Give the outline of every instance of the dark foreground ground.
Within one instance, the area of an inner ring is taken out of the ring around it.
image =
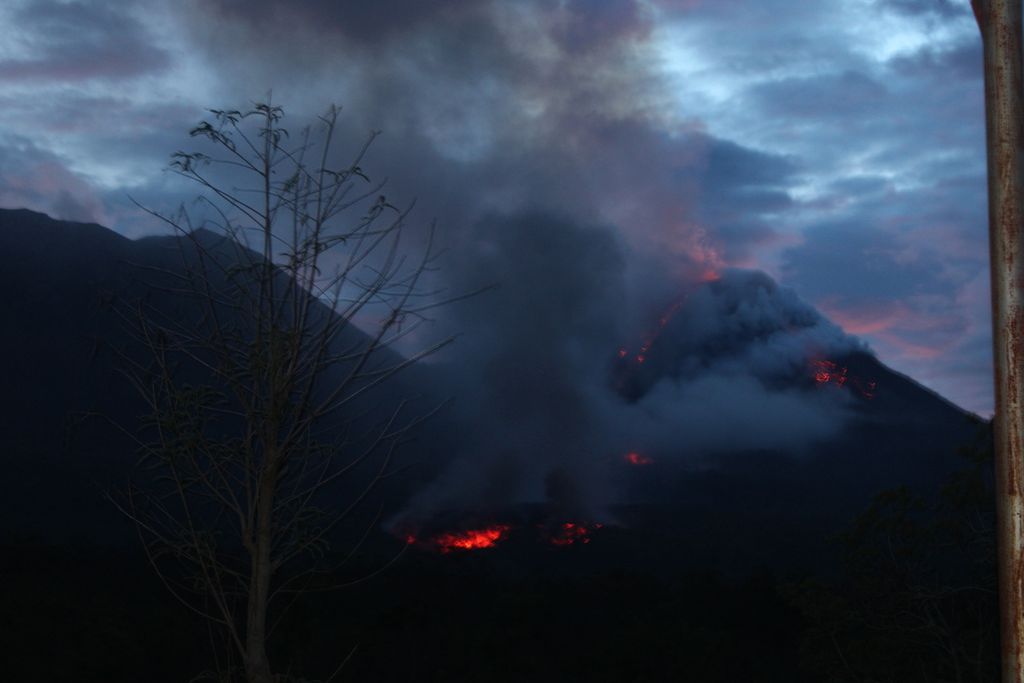
[[[386,574],[345,590],[302,600],[279,630],[277,665],[310,676],[326,677],[356,648],[336,681],[508,681],[815,680],[799,671],[800,641],[807,628],[797,609],[787,603],[768,574],[730,582],[709,574],[687,574],[670,581],[648,576],[615,572],[584,577],[495,577],[478,558],[406,558]],[[136,556],[22,546],[5,549],[1,610],[8,681],[187,681],[212,664],[204,626],[169,597]]]
[[[386,569],[345,589],[303,596],[277,628],[271,658],[296,680],[325,680],[345,661],[334,681],[616,681],[775,681],[797,683],[804,681],[996,681],[997,638],[988,491],[980,461],[950,481],[940,498],[924,501],[900,489],[885,493],[828,544],[836,559],[834,571],[805,572],[742,566],[687,567],[687,538],[613,527],[595,532],[589,544],[555,548],[513,539],[499,548],[443,554],[411,547]],[[107,550],[8,542],[0,555],[0,611],[5,681],[190,681],[214,663],[207,627],[168,595],[135,549]],[[382,534],[376,548],[347,567],[343,578],[364,576],[402,545]]]

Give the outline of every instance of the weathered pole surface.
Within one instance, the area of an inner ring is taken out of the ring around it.
[[[1024,299],[1024,255],[1021,232],[1024,209],[1024,114],[1022,99],[1021,0],[971,0],[983,39],[989,214],[995,389],[995,466],[999,587],[1003,683],[1024,683],[1024,499],[1021,494],[1024,483]]]

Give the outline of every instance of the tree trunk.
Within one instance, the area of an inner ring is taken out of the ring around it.
[[[986,122],[995,385],[996,393],[994,424],[999,592],[1003,683],[1024,683],[1024,247],[1021,232],[1024,219],[1024,113],[1022,85],[1022,0],[971,0],[982,36],[984,49]]]
[[[245,666],[248,683],[274,683],[266,650],[267,633],[266,628],[270,586],[273,570],[271,558],[272,536],[272,514],[275,478],[270,472],[264,471],[265,477],[260,487],[257,505],[255,542],[251,557],[251,567],[246,626],[246,647]]]

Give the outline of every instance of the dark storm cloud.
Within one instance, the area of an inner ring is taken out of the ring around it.
[[[836,296],[841,301],[900,300],[926,293],[949,292],[948,279],[943,277],[942,265],[934,254],[916,254],[892,234],[879,229],[854,223],[822,225],[806,235],[804,243],[786,251],[783,271],[786,281],[813,300]]]
[[[382,0],[372,3],[352,3],[327,0],[312,0],[298,4],[280,0],[212,0],[202,5],[202,11],[228,21],[242,22],[262,33],[289,24],[307,33],[338,36],[361,48],[374,48],[389,40],[400,39],[423,28],[432,30],[441,24],[450,28],[476,21],[488,23],[488,8],[495,5],[487,0]],[[556,5],[530,0],[518,2],[515,12],[538,13],[552,37],[562,49],[577,56],[592,51],[602,43],[643,36],[651,28],[651,16],[642,3],[634,0],[570,0]]]
[[[482,0],[381,0],[377,2],[339,2],[335,0],[309,0],[300,4],[283,0],[210,0],[203,3],[203,9],[221,20],[246,23],[260,31],[272,31],[273,27],[285,24],[300,24],[315,32],[340,34],[357,43],[371,44],[409,31],[425,23],[432,24],[473,7],[483,4]]]
[[[641,3],[631,0],[569,0],[552,19],[552,35],[568,54],[577,55],[598,49],[602,43],[627,39],[634,40],[645,36],[651,28],[651,20]]]
[[[159,48],[155,46],[147,30],[135,19],[108,3],[96,2],[60,2],[52,0],[28,3],[15,11],[13,18],[19,32],[19,54],[0,60],[0,81],[75,82],[90,79],[120,79],[138,76],[163,69],[169,64],[168,56]]]
[[[343,102],[370,127],[380,128],[392,135],[418,134],[426,136],[450,158],[497,153],[497,145],[551,134],[551,120],[632,116],[650,106],[652,97],[648,58],[631,54],[650,21],[631,3],[569,3],[561,6],[537,2],[423,3],[423,8],[405,16],[399,6],[391,18],[374,15],[357,42],[345,33],[349,14],[360,15],[351,5],[332,4],[333,10],[318,13],[314,2],[307,11],[293,11],[293,5],[266,0],[222,30],[221,14],[204,3],[195,3],[187,21],[195,47],[223,66],[218,70],[230,97],[247,98],[272,86],[280,90],[292,83],[316,83],[318,88],[338,89]]]

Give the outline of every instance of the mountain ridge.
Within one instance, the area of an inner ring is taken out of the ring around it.
[[[66,426],[73,412],[112,410],[124,416],[137,401],[126,386],[116,384],[111,358],[95,340],[111,335],[116,321],[105,298],[136,285],[127,261],[170,263],[161,247],[173,245],[174,235],[130,240],[96,224],[61,222],[31,211],[0,209],[0,246],[17,266],[0,273],[0,286],[22,295],[5,307],[15,333],[0,340],[0,357],[6,358],[8,390],[0,400],[0,412],[10,423],[2,435],[6,463],[12,475],[4,489],[0,515],[7,532],[76,538],[90,542],[124,533],[126,524],[97,493],[124,475],[132,460],[131,448],[94,424],[73,434],[74,451],[67,449]],[[850,374],[873,375],[878,384],[876,397],[844,396],[850,386],[816,385],[811,368],[795,366],[792,382],[803,383],[793,390],[828,401],[840,397],[852,416],[839,433],[823,442],[807,457],[772,449],[741,449],[700,458],[665,456],[648,468],[622,465],[612,473],[628,495],[624,503],[666,510],[673,524],[713,545],[717,541],[719,557],[730,556],[737,533],[753,534],[744,540],[751,561],[772,558],[772,544],[835,526],[866,505],[874,491],[908,482],[921,490],[935,490],[960,463],[955,447],[975,441],[979,418],[860,350],[828,360],[849,366]],[[392,513],[400,512],[413,494],[439,480],[469,426],[461,414],[446,414],[425,428],[412,457],[423,466],[399,483],[388,504]],[[398,390],[443,394],[451,388],[449,365],[442,363],[432,367],[414,366]],[[669,524],[653,514],[636,513],[637,525]],[[749,524],[759,505],[758,523]],[[36,243],[31,236],[43,234],[45,239]],[[652,345],[652,359],[661,352]]]

